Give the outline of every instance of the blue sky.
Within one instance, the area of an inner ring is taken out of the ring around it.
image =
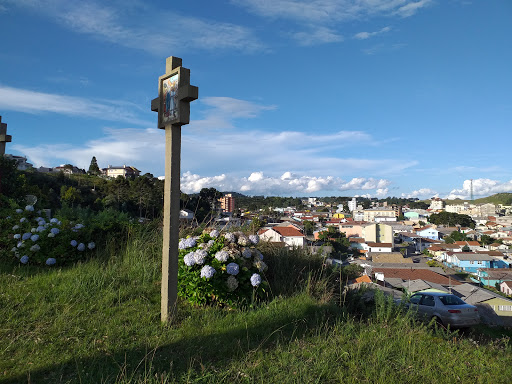
[[[191,70],[191,83],[199,87],[199,99],[191,103],[191,123],[182,128],[182,190],[188,194],[209,187],[252,195],[341,196],[468,197],[472,178],[475,197],[512,191],[512,170],[510,166],[512,119],[512,44],[512,3],[508,0],[190,0],[185,2],[128,0],[103,2],[66,0],[0,0],[0,114],[14,140],[7,145],[7,153],[26,156],[36,166],[56,166],[67,162],[87,169],[94,155],[101,167],[127,164],[160,177],[164,172],[164,132],[156,128],[157,115],[150,111],[150,100],[157,96],[158,77],[165,73],[165,58],[172,55],[183,58],[183,65]]]

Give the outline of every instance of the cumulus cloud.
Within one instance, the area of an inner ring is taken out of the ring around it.
[[[424,199],[434,197],[438,197],[438,192],[429,188],[420,188],[422,189],[415,190],[409,193],[403,193],[402,192],[401,197],[406,198],[417,198]]]
[[[213,187],[222,191],[236,191],[252,195],[258,194],[271,195],[279,195],[283,194],[294,195],[304,195],[330,191],[334,193],[344,191],[375,190],[375,194],[381,196],[386,196],[388,192],[387,186],[391,184],[390,180],[367,178],[357,178],[347,181],[340,178],[331,176],[321,177],[301,175],[296,175],[290,172],[285,172],[286,177],[272,176],[265,176],[263,171],[252,172],[248,177],[243,176],[239,177],[232,175],[227,175],[223,174],[219,176],[207,177],[202,177],[196,174],[189,172],[185,172],[181,179],[182,191],[186,193],[196,193],[205,187]]]
[[[480,196],[484,197],[498,193],[512,192],[512,180],[504,182],[488,179],[483,178],[479,179],[475,179],[472,181],[473,189],[473,196]],[[461,189],[453,189],[448,196],[445,197],[448,199],[466,199],[470,198],[471,194],[471,180],[465,180]]]

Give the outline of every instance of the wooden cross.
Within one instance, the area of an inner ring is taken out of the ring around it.
[[[7,124],[5,123],[1,123],[1,115],[0,118],[0,156],[4,156],[5,152],[6,143],[12,141],[12,136],[6,134],[7,128]]]
[[[159,77],[159,97],[151,101],[151,110],[158,112],[158,128],[165,129],[166,144],[165,157],[164,210],[162,262],[161,305],[161,321],[166,323],[176,310],[178,275],[178,259],[180,196],[180,176],[181,126],[189,123],[190,113],[190,102],[198,98],[198,88],[190,85],[190,70],[182,67],[182,59],[170,56],[166,60],[166,73]]]

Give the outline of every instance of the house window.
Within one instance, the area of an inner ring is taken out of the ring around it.
[[[470,264],[474,264],[474,261],[470,261]]]
[[[512,305],[499,305],[498,308],[498,310],[503,311],[512,311]]]

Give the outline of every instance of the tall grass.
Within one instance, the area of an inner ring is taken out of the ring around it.
[[[3,265],[0,275],[0,383],[171,383],[274,382],[278,383],[341,382],[411,383],[418,382],[507,382],[512,375],[510,345],[505,341],[474,345],[472,341],[457,334],[432,329],[415,321],[384,298],[376,294],[374,302],[368,303],[357,299],[359,293],[342,291],[342,277],[325,266],[321,260],[297,250],[263,249],[269,266],[268,278],[273,296],[253,309],[197,308],[179,301],[177,314],[170,324],[162,325],[159,318],[161,238],[156,230],[132,233],[124,246],[111,242],[94,258],[70,267],[58,269],[40,269]]]

